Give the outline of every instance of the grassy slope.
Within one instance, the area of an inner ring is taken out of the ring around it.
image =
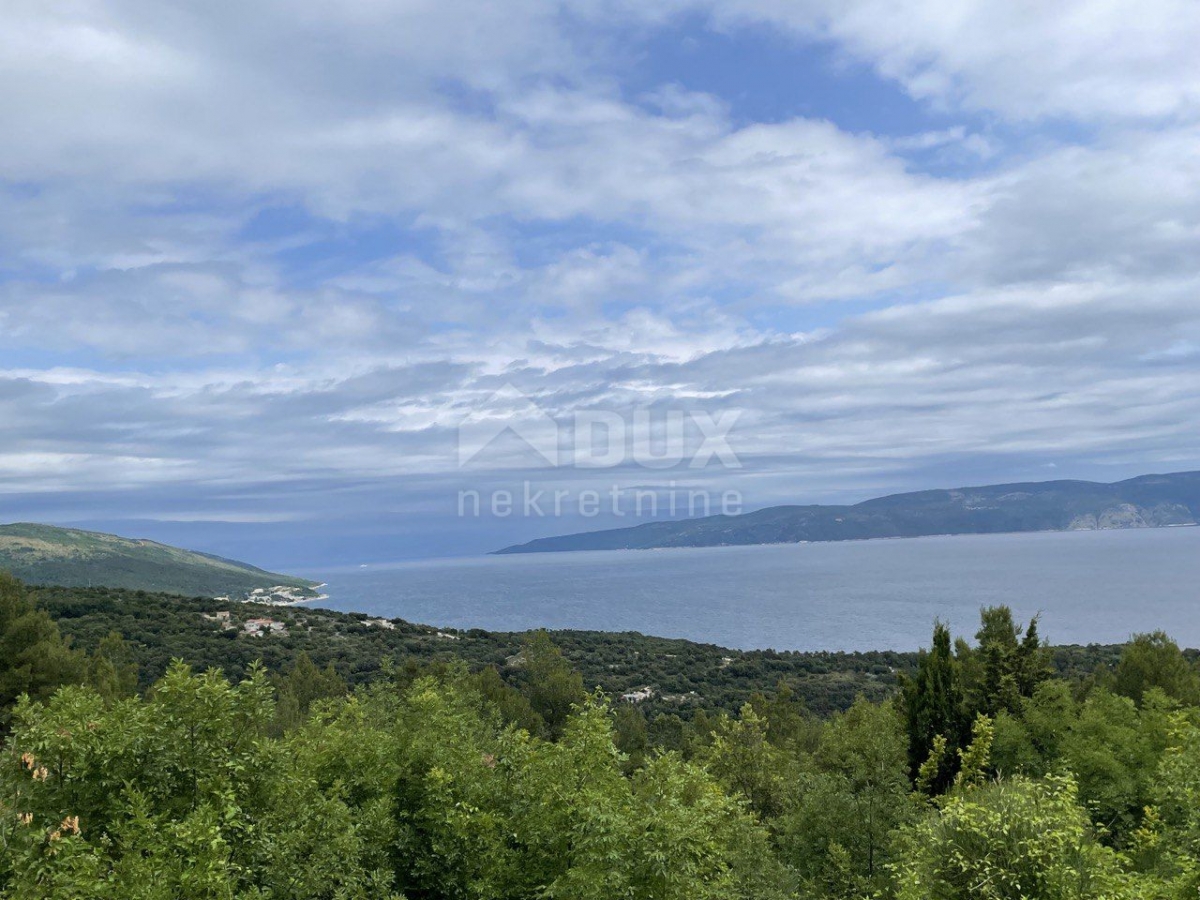
[[[273,573],[242,563],[144,540],[128,539],[112,535],[43,525],[22,523],[0,526],[0,566],[28,583],[73,586],[100,584],[112,587],[165,592],[192,596],[243,595],[255,588],[282,586],[311,589],[315,583],[306,580]]]

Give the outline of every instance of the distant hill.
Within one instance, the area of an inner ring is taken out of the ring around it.
[[[852,540],[936,535],[1161,527],[1196,524],[1200,519],[1200,471],[1163,475],[1148,475],[1109,485],[1075,480],[933,490],[887,496],[848,506],[776,506],[737,516],[715,516],[677,521],[647,523],[638,526],[539,539],[497,551],[501,554],[614,549],[646,549]]]
[[[108,534],[34,524],[0,525],[0,570],[6,570],[27,583],[66,586],[100,586],[180,594],[190,596],[226,596],[241,599],[257,589],[292,588],[297,595],[314,596],[316,583],[307,580],[273,573],[246,564],[203,553],[180,549],[148,540],[130,539]]]

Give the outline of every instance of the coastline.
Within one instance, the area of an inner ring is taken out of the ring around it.
[[[642,547],[593,547],[550,549],[521,549],[524,545],[516,545],[488,552],[485,556],[512,556],[565,553],[620,552],[634,551],[643,552],[691,550],[738,547],[797,546],[813,544],[835,544],[917,540],[933,538],[959,538],[1049,534],[1081,534],[1115,532],[1139,532],[1171,529],[1200,527],[1200,522],[1188,522],[1126,527],[1034,529],[999,531],[977,531],[943,532],[913,535],[890,535],[882,536],[747,542],[734,542]],[[535,540],[552,540],[555,538],[543,538]]]

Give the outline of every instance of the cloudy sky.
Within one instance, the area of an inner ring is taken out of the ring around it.
[[[457,517],[458,491],[522,485],[734,489],[753,507],[780,502],[839,502],[920,487],[1066,477],[1106,479],[1200,467],[1200,11],[1192,0],[1012,0],[722,0],[381,0],[141,3],[123,0],[0,0],[0,521],[41,520],[159,538],[279,567],[314,567],[483,550],[580,525],[574,519]],[[509,435],[460,467],[457,428],[465,418],[523,416],[534,408],[563,423],[579,411],[737,414],[730,438],[742,466],[550,468]]]

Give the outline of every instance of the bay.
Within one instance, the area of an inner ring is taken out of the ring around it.
[[[713,643],[737,649],[818,650],[914,649],[927,644],[934,618],[948,622],[957,634],[974,634],[981,606],[1007,603],[1022,620],[1040,613],[1042,634],[1055,643],[1120,643],[1136,632],[1164,629],[1184,646],[1200,647],[1200,527],[1141,530],[933,537],[897,540],[664,550],[533,554],[431,560],[311,573],[327,583],[324,606],[446,627],[515,631],[537,628],[629,631]]]

